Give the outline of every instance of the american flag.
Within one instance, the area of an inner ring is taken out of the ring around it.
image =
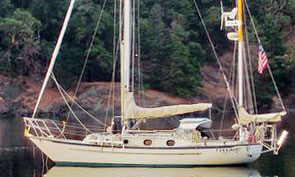
[[[258,67],[258,71],[261,75],[264,71],[268,66],[268,59],[266,54],[261,44],[259,47],[259,52]]]

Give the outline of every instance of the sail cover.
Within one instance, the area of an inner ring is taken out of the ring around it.
[[[149,119],[154,118],[158,118],[183,114],[199,111],[203,111],[207,110],[212,107],[212,104],[210,103],[189,104],[185,105],[179,105],[167,106],[152,108],[145,108],[137,106],[134,99],[132,92],[128,92],[126,95],[126,100],[125,107],[126,105],[125,111],[127,109],[125,117],[127,119],[140,119],[145,118]]]
[[[245,125],[250,123],[251,122],[261,123],[266,122],[273,123],[280,122],[282,118],[282,116],[286,115],[286,112],[282,111],[284,112],[271,113],[263,114],[258,114],[252,115],[247,112],[244,107],[239,107],[239,111],[238,109],[239,115],[239,120],[240,124],[244,124]]]

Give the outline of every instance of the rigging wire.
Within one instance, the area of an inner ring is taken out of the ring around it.
[[[248,64],[246,52],[246,47],[248,50],[249,46],[247,42],[245,46],[244,44],[242,48],[243,64],[244,68],[243,69],[245,73],[245,77],[246,77],[243,84],[246,89],[244,89],[244,95],[246,95],[246,97],[245,102],[246,100],[245,108],[249,110],[252,115],[254,111],[254,108],[251,90],[251,86],[249,76]],[[243,23],[245,27],[243,30],[246,34],[247,41],[248,43],[248,34],[246,30],[247,30],[247,25],[245,10],[243,5]]]
[[[247,48],[248,59],[250,72],[250,78],[252,93],[253,95],[252,96],[254,108],[254,113],[257,114],[258,114],[257,102],[256,91],[254,81],[253,70],[252,59],[250,49],[249,40],[249,36],[248,32],[247,25],[245,25],[246,42]],[[246,24],[246,15],[244,10],[244,23]]]
[[[246,0],[244,0],[244,3],[246,8],[251,22],[255,33],[256,38],[260,46],[260,44],[262,44],[258,34],[258,32],[256,28],[256,26],[253,19],[252,14],[249,9],[248,4]]]
[[[141,68],[140,63],[140,15],[139,11],[140,7],[140,3],[139,0],[137,0],[137,47],[136,45],[137,49],[137,51],[136,58],[137,56],[138,76],[138,85],[139,93],[138,97],[139,101],[139,105],[142,106],[141,101],[141,75],[140,66]]]
[[[231,77],[232,87],[233,92],[237,94],[237,89],[236,84],[237,86],[236,71],[236,61],[237,57],[236,56],[237,47],[237,43],[238,42],[234,41],[234,48],[233,57],[232,72],[233,70],[232,75]]]
[[[138,26],[137,33],[138,33],[137,36],[138,41],[137,43],[138,53],[137,51],[138,63],[138,75],[139,93],[139,105],[142,106],[146,106],[145,93],[143,79],[142,67],[141,52],[141,35],[140,30],[141,32],[140,23],[140,0],[138,0],[137,7],[138,8],[137,21]],[[145,123],[146,123],[145,119],[140,120]],[[150,122],[147,122],[147,126],[148,126]]]
[[[88,131],[92,133],[80,120],[76,114],[72,109],[69,104],[63,92],[62,91],[61,87],[58,83],[53,73],[52,72],[51,76],[54,81],[55,82],[57,87],[59,91],[67,106],[73,115],[74,117],[83,128]]]
[[[139,105],[142,106],[146,105],[145,103],[144,90],[143,81],[142,72],[141,65],[142,67],[141,60],[141,39],[140,30],[141,32],[140,23],[140,0],[137,0],[137,58],[138,64],[137,62],[138,68],[138,78],[139,96]]]
[[[246,97],[247,104],[245,105],[249,105],[248,109],[249,109],[251,114],[252,114],[256,111],[254,111],[253,96],[252,92],[253,92],[250,82],[249,76],[252,78],[251,76],[253,76],[251,60],[249,59],[250,57],[248,54],[248,57],[247,58],[246,51],[246,47],[247,49],[249,55],[249,41],[248,38],[247,25],[245,25],[244,32],[245,30],[246,38],[246,44],[243,49],[244,65],[245,66],[246,80],[245,78],[246,84],[245,82],[247,89],[248,93],[245,94],[249,95]],[[243,22],[244,20],[243,24],[248,24],[247,23],[245,10],[243,5]],[[250,68],[250,71],[249,70],[247,69]],[[247,66],[249,65],[249,67]],[[254,91],[255,93],[255,90]]]
[[[131,52],[132,58],[131,56],[132,62],[132,90],[133,94],[135,90],[134,91],[135,79],[135,0],[133,0],[132,3],[132,47]]]
[[[42,98],[49,80],[52,72],[54,68],[55,63],[60,49],[63,39],[69,23],[70,17],[71,17],[75,2],[75,0],[70,0],[68,8],[66,14],[61,30],[55,45],[54,50],[52,54],[49,66],[40,91],[35,107],[33,112],[32,119],[34,119],[37,112]]]
[[[113,34],[113,61],[112,76],[110,88],[109,92],[109,96],[107,106],[104,123],[106,124],[109,113],[109,111],[111,103],[112,101],[112,119],[114,118],[114,114],[115,98],[115,86],[116,88],[115,79],[116,69],[119,46],[120,39],[118,37],[118,42],[116,43],[116,36],[117,28],[116,30],[117,12],[117,0],[114,0],[113,19],[114,19],[113,23],[114,27]],[[113,120],[112,121],[113,123]]]
[[[236,59],[235,61],[236,57],[237,43],[238,42],[234,41],[234,45],[233,56],[232,64],[230,72],[230,74],[228,74],[232,77],[230,79],[232,83],[232,87],[234,85],[235,79],[235,74]],[[222,116],[220,125],[219,136],[221,136],[222,131],[223,127],[226,110],[228,98],[228,95],[226,95],[226,98],[224,104]],[[234,90],[234,88],[231,89]]]
[[[231,76],[230,80],[232,84],[231,83],[232,87],[232,89],[236,94],[237,92],[238,91],[234,89],[238,87],[235,87],[235,83],[237,83],[236,79],[235,75],[236,77],[236,59],[237,43],[238,42],[234,41],[234,45],[232,65],[231,68],[230,73],[229,75]],[[224,120],[226,111],[225,111],[227,106],[228,96],[227,94],[226,97],[224,104],[222,117],[220,127],[220,129],[219,135],[220,137],[222,132]],[[234,118],[235,122],[236,124],[237,122],[236,118],[235,120]]]
[[[104,10],[107,0],[104,0],[104,2],[100,11],[100,12],[96,26],[93,34],[92,37],[89,48],[88,49],[87,53],[82,69],[81,73],[79,77],[78,81],[74,94],[73,98],[76,99],[76,97],[79,91],[80,87],[86,68],[90,55],[92,48],[93,48],[96,37],[99,27]],[[68,120],[70,116],[70,111],[67,116],[66,122]],[[71,107],[73,106],[73,102],[70,106]]]
[[[246,94],[244,94],[248,96],[246,98],[247,104],[247,108],[245,109],[249,109],[251,114],[253,114],[254,107],[253,104],[251,89],[251,85],[250,83],[248,67],[247,68],[248,64],[248,63],[246,59],[247,58],[246,55],[245,47],[244,46],[242,53],[243,51],[243,55],[244,61],[243,59],[244,65],[245,74],[246,78],[245,81],[244,85],[245,83],[245,88],[248,88],[246,89],[245,90]]]
[[[138,104],[139,106],[143,106],[146,105],[145,102],[144,91],[142,75],[141,68],[141,43],[140,30],[141,32],[140,25],[140,0],[137,0],[137,16],[135,12],[134,16],[136,16],[137,20],[137,39],[136,52],[135,56],[137,59],[138,85]],[[143,121],[145,124],[145,119],[143,118],[139,120],[138,120],[132,128],[133,129],[137,129]],[[136,11],[136,7],[134,5],[134,7]],[[134,20],[135,22],[135,19]],[[135,32],[135,29],[134,30]]]
[[[62,87],[57,80],[54,74],[53,72],[51,76],[57,87],[66,104],[70,110],[71,112],[74,116],[81,126],[87,130],[89,129],[80,121],[80,120],[76,114],[73,110],[69,103],[68,104],[67,98],[71,101],[79,108],[84,112],[91,118],[97,122],[105,126],[106,126],[105,124],[96,118],[87,111],[71,97]]]
[[[226,87],[229,93],[233,107],[236,117],[238,117],[238,115],[237,111],[236,106],[235,106],[237,102],[234,95],[233,94],[230,88],[230,85],[228,81],[223,67],[220,61],[216,51],[214,45],[207,28],[201,13],[199,8],[196,2],[196,0],[193,0],[195,6],[200,19],[203,26],[204,30],[206,34],[212,49],[215,57],[219,66],[219,68],[223,76],[224,82],[225,80]]]
[[[145,95],[144,97],[145,92],[143,82],[142,72],[141,51],[141,39],[140,16],[140,0],[137,0],[137,55],[137,61],[138,79],[138,92],[139,90],[138,98],[138,102],[139,106],[145,106],[146,104],[145,99]],[[142,123],[146,123],[145,119],[143,118],[138,121],[138,125]],[[149,125],[149,122],[148,123]]]
[[[268,70],[273,83],[278,97],[281,105],[284,111],[287,112],[284,104],[282,99],[278,88],[274,78],[273,74],[269,65],[267,65]],[[257,40],[260,46],[262,44],[256,28],[251,12],[250,13],[249,7],[247,1],[248,0],[244,0],[244,3],[246,7],[248,13],[253,27],[255,34]]]
[[[219,136],[221,136],[222,131],[224,122],[225,114],[226,110],[225,112],[227,105],[228,95],[226,95],[226,98],[224,103],[223,112],[220,125],[220,129]]]
[[[112,117],[114,117],[114,113],[115,99],[115,86],[116,88],[115,79],[115,74],[118,58],[119,43],[119,39],[118,38],[118,42],[114,50],[115,52],[115,54],[113,60],[113,67],[112,76],[111,85],[109,91],[109,96],[107,106],[105,118],[105,124],[106,126],[106,122],[109,114],[110,104],[111,106],[111,100],[112,102]]]
[[[44,155],[43,151],[41,151],[42,167],[42,174],[46,173],[45,172],[45,168]]]

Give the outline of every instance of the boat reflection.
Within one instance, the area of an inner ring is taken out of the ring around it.
[[[89,168],[67,167],[54,167],[47,172],[43,177],[261,177],[260,173],[257,170],[245,167],[218,167],[196,168]]]

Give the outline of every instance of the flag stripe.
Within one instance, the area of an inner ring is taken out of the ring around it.
[[[262,46],[260,45],[259,47],[259,51],[258,56],[259,54],[258,65],[258,71],[261,75],[267,67],[268,65],[268,59],[266,53],[264,51]]]

